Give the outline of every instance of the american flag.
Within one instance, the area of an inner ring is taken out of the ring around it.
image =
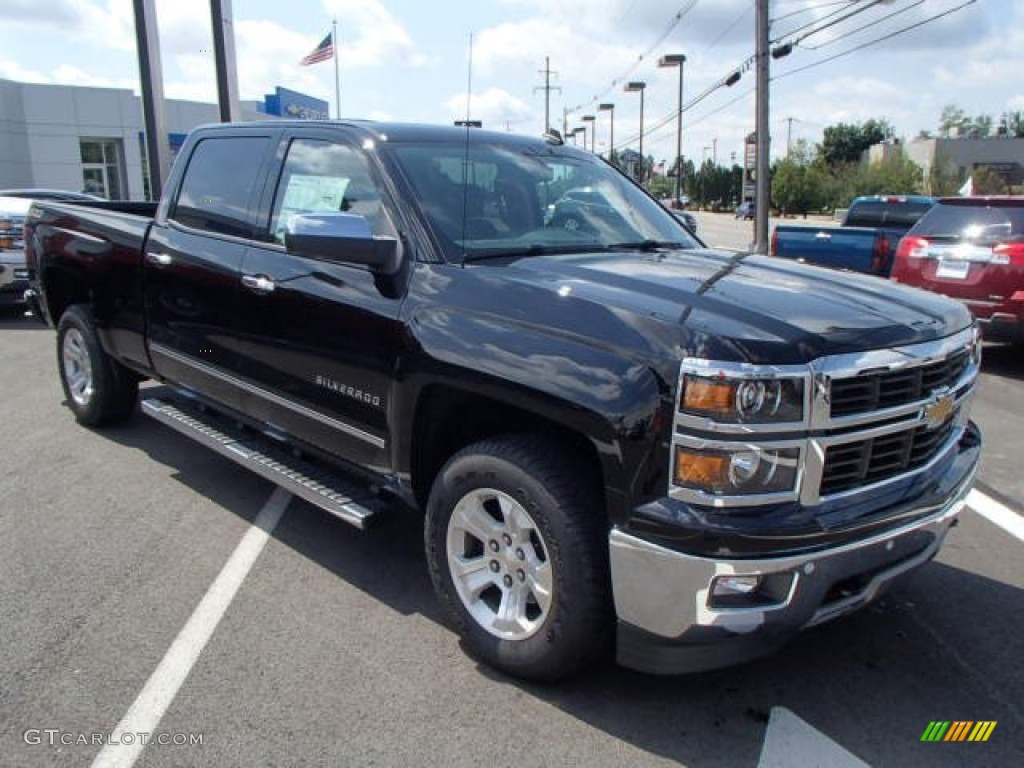
[[[318,46],[300,61],[300,64],[304,66],[311,65],[332,58],[334,54],[333,33],[328,33]]]

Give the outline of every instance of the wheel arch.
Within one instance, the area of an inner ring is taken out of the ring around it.
[[[449,458],[467,446],[488,438],[514,434],[538,434],[565,447],[587,479],[600,489],[606,507],[599,512],[607,519],[607,472],[594,440],[582,432],[537,411],[509,404],[487,396],[443,384],[435,384],[424,388],[418,399],[412,428],[409,466],[415,499],[420,508],[424,508],[434,479]]]

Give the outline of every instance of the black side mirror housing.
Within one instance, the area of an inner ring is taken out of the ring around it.
[[[394,276],[401,268],[401,259],[397,239],[393,237],[377,236],[373,234],[365,217],[355,214],[336,212],[296,214],[288,220],[284,234],[285,247],[290,252],[322,260],[367,266],[372,272]]]

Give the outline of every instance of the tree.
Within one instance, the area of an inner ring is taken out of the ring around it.
[[[951,104],[944,107],[940,116],[939,132],[942,137],[948,138],[954,136],[968,138],[985,138],[991,135],[993,123],[993,118],[989,115],[980,114],[972,118],[960,107]]]
[[[771,189],[772,203],[784,213],[796,213],[805,214],[811,210],[818,210],[826,204],[830,186],[828,175],[820,164],[815,164],[813,154],[805,140],[799,140],[789,154],[774,165],[772,172]]]
[[[1020,138],[1024,138],[1024,111],[1009,111],[1003,113],[1000,119],[1000,132],[1009,137]]]
[[[819,147],[819,158],[826,166],[835,167],[844,164],[859,162],[862,154],[868,147],[891,138],[895,134],[892,126],[887,120],[871,118],[860,125],[849,123],[842,123],[824,128],[823,140]]]
[[[955,196],[966,180],[966,173],[943,152],[937,152],[924,184],[925,193],[934,196]]]
[[[973,194],[980,195],[1007,194],[1009,191],[1007,182],[998,172],[988,166],[976,166],[971,173],[972,178]]]
[[[949,104],[944,107],[940,115],[939,128],[939,135],[947,139],[953,135],[960,135],[968,120],[966,113],[963,109],[953,104]]]
[[[923,180],[923,169],[907,157],[900,147],[889,153],[885,158],[866,167],[861,167],[856,177],[852,196],[875,194],[915,194],[921,192]]]

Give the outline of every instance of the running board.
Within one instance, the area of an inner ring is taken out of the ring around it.
[[[369,521],[388,505],[371,490],[342,478],[294,455],[288,447],[278,445],[250,430],[246,430],[228,419],[187,401],[170,402],[159,398],[148,398],[140,401],[143,413],[249,469],[312,504],[361,529],[365,529]]]

